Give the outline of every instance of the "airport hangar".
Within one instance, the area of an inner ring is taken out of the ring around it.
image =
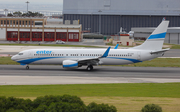
[[[67,25],[59,23],[59,25],[56,21],[56,24],[52,23],[52,21],[49,21],[50,24],[48,24],[48,22],[46,18],[34,18],[14,17],[4,17],[0,18],[0,31],[1,37],[0,35],[0,40],[15,41],[53,41],[60,40],[68,42],[78,42],[82,40],[81,29],[81,25],[77,24],[71,24]],[[40,25],[35,25],[38,24]]]
[[[72,24],[73,20],[79,20],[80,24],[82,24],[82,30],[89,30],[89,32],[94,33],[99,33],[105,35],[112,35],[116,34],[120,31],[120,27],[121,27],[127,32],[131,31],[131,28],[140,27],[157,27],[165,16],[167,20],[171,20],[170,21],[169,27],[180,27],[180,1],[178,0],[170,0],[172,1],[166,0],[64,0],[63,3],[63,17],[64,15],[63,21],[70,20]],[[173,35],[170,37],[173,38]]]

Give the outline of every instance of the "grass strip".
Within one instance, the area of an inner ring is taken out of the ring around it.
[[[180,98],[170,98],[148,97],[81,97],[81,98],[87,106],[90,102],[95,102],[100,104],[103,103],[111,105],[113,105],[117,108],[118,112],[140,112],[141,109],[147,104],[157,104],[162,107],[163,112],[179,112],[180,108]]]
[[[117,66],[132,67],[180,67],[180,58],[157,58],[155,59],[154,59],[150,61],[146,61],[139,63],[130,64],[126,65],[111,65],[113,66]],[[0,57],[0,64],[3,65],[18,65],[20,64],[16,62],[11,60],[11,57]]]
[[[11,61],[11,57],[0,57],[0,65],[20,65],[20,64],[12,60]]]
[[[180,49],[180,45],[172,45],[171,49]]]
[[[64,85],[4,85],[0,86],[0,96],[4,96],[25,97],[35,97],[47,95],[65,95],[63,94],[75,95],[81,97],[107,97],[163,97],[176,98],[180,98],[180,83],[128,83],[122,84],[124,83],[120,84],[84,84]]]

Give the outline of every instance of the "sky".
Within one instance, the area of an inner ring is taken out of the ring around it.
[[[33,4],[63,4],[63,0],[0,0],[0,3],[3,4],[22,4],[28,1]]]
[[[62,11],[63,9],[63,0],[0,0],[0,11],[3,13],[5,12],[2,12],[4,9],[8,9],[10,11],[22,11],[27,10],[27,4],[24,2],[28,2],[26,1],[31,2],[28,5],[28,10],[31,11]]]

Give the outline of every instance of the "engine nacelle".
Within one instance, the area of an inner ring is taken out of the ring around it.
[[[78,62],[77,61],[69,60],[64,60],[62,64],[63,66],[63,68],[78,68]]]

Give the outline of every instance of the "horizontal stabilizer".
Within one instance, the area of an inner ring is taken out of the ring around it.
[[[165,52],[170,50],[170,48],[166,48],[168,49],[163,49],[159,51],[154,51],[150,53],[153,54]]]

